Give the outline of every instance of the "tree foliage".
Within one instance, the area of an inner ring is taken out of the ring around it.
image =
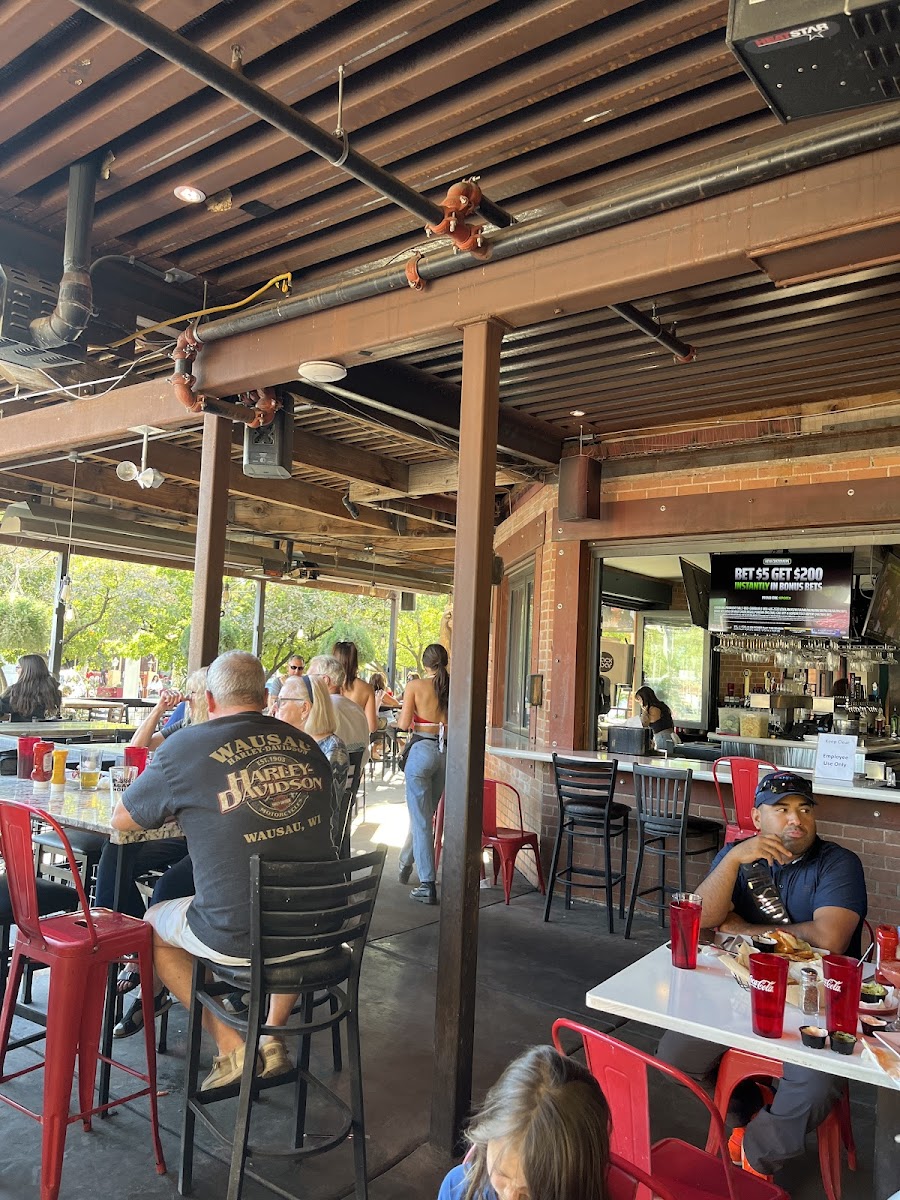
[[[109,666],[114,659],[155,656],[159,670],[183,678],[186,668],[194,574],[186,571],[74,556],[70,568],[72,581],[71,618],[66,620],[63,651],[64,663],[82,671]],[[376,597],[327,591],[317,588],[270,583],[267,587],[262,661],[268,675],[281,668],[292,653],[300,652],[307,660],[317,653],[328,653],[335,640],[351,640],[357,643],[362,671],[387,669],[390,601]],[[57,553],[0,546],[0,657],[13,662],[21,653],[47,653],[55,598]],[[399,674],[422,669],[421,655],[427,643],[438,640],[441,616],[448,598],[418,595],[415,613],[399,613],[397,659]],[[252,649],[256,584],[252,580],[228,579],[223,597],[220,649]]]

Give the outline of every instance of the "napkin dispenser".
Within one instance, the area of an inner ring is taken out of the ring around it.
[[[648,755],[649,745],[650,732],[648,728],[620,725],[609,725],[608,730],[608,751],[610,755],[622,754],[638,756]]]

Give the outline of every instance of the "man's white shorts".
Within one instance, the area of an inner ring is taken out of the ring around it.
[[[249,960],[222,954],[210,948],[195,936],[187,921],[187,912],[194,898],[190,896],[165,901],[153,905],[146,911],[144,918],[154,929],[162,940],[168,944],[182,948],[196,958],[200,958],[230,966],[249,966]]]

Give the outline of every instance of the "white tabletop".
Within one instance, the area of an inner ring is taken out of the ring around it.
[[[749,992],[743,990],[718,958],[701,951],[696,971],[673,968],[670,949],[664,945],[587,992],[586,1001],[588,1007],[703,1039],[818,1070],[828,1074],[888,1088],[892,1086],[882,1069],[861,1057],[863,1038],[859,1040],[852,1056],[840,1055],[827,1047],[819,1051],[803,1046],[798,1028],[806,1023],[821,1024],[822,1014],[815,1018],[804,1017],[796,1007],[786,1006],[783,1038],[767,1039],[752,1033]]]

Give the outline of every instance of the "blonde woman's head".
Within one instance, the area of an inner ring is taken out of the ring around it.
[[[334,733],[336,727],[334,706],[327,686],[322,678],[307,675],[290,678],[283,684],[276,701],[278,717],[320,740]]]
[[[195,724],[205,723],[209,719],[207,696],[207,668],[203,667],[193,672],[188,678],[185,685],[185,693],[188,704],[186,716],[186,723]]]

